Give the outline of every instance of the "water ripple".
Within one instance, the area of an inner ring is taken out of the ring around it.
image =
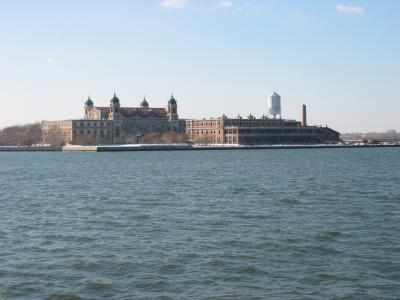
[[[399,148],[384,149],[330,149],[263,151],[237,151],[109,153],[0,153],[0,299],[247,299],[398,299],[400,287],[400,200],[399,185],[400,171]]]

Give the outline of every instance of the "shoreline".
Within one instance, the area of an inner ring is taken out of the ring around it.
[[[234,145],[230,144],[226,145],[206,145],[174,144],[135,144],[131,145],[113,145],[81,146],[77,145],[61,146],[0,146],[0,152],[79,152],[110,152],[133,151],[186,151],[195,150],[199,151],[214,150],[253,150],[262,149],[266,150],[281,149],[329,149],[338,148],[342,149],[367,148],[387,148],[400,147],[400,144],[379,145],[343,145],[323,144],[301,145]]]

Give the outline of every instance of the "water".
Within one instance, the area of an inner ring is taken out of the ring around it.
[[[153,152],[91,153],[0,153],[0,299],[301,299],[399,299],[400,291],[400,148],[381,149],[325,149]]]

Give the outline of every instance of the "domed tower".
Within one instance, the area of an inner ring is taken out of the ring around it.
[[[110,101],[110,114],[109,119],[115,119],[119,117],[120,109],[120,102],[114,91],[114,95],[113,97]]]
[[[89,112],[93,109],[94,105],[94,104],[90,96],[89,96],[87,100],[86,99],[84,108],[85,112],[85,118],[88,118]]]
[[[142,108],[149,108],[149,105],[145,97],[144,98],[140,105]]]
[[[168,102],[168,116],[170,120],[176,120],[178,119],[177,108],[177,104],[176,100],[172,94],[171,97]]]

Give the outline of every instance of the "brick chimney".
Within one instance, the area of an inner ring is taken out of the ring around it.
[[[306,107],[307,106],[303,104],[302,107],[302,121],[301,123],[302,127],[306,127],[307,125]]]

